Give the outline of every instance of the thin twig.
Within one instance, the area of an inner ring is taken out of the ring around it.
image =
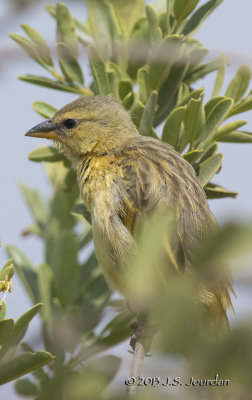
[[[133,395],[136,391],[138,387],[139,379],[141,376],[143,368],[144,361],[144,357],[146,352],[145,348],[143,344],[139,339],[136,343],[135,348],[134,354],[131,365],[130,372],[130,377],[131,377],[135,378],[135,382],[133,386],[128,386],[128,393],[129,395]]]

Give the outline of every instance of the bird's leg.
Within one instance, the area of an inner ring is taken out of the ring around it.
[[[130,325],[132,330],[131,335],[130,345],[134,351],[137,342],[141,342],[145,349],[146,354],[150,349],[152,340],[154,336],[157,331],[157,329],[156,325],[151,325],[149,322],[149,314],[146,312],[141,312],[138,317],[138,321],[133,323]]]

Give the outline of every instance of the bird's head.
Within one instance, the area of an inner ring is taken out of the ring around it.
[[[72,161],[78,160],[81,157],[89,153],[100,154],[108,153],[112,151],[119,151],[128,145],[133,137],[137,135],[136,129],[131,120],[130,115],[126,112],[121,104],[113,97],[101,95],[95,96],[82,96],[71,103],[65,106],[57,112],[52,119],[43,122],[30,129],[25,136],[52,139],[58,148]]]

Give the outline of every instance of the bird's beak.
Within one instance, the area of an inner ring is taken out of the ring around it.
[[[47,120],[43,122],[30,129],[25,135],[25,136],[43,138],[49,139],[53,139],[55,140],[59,139],[59,135],[56,130],[57,129],[55,125],[52,122],[52,120]]]

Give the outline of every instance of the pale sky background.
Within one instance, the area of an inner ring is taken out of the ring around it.
[[[32,187],[38,188],[45,197],[50,193],[43,170],[42,164],[33,163],[28,160],[27,156],[30,151],[40,146],[49,145],[47,141],[41,139],[33,140],[24,137],[24,133],[43,119],[31,109],[32,102],[38,100],[47,102],[58,108],[75,99],[77,96],[32,85],[17,80],[18,75],[28,73],[45,75],[43,69],[22,53],[16,44],[7,36],[9,32],[22,33],[20,24],[25,23],[34,27],[54,46],[55,40],[55,23],[51,16],[45,11],[44,6],[49,3],[55,4],[55,1],[46,2],[41,1],[35,6],[24,12],[17,12],[13,15],[9,14],[8,0],[0,0],[0,51],[1,121],[0,170],[0,185],[1,189],[0,208],[0,236],[2,243],[2,247],[0,251],[0,268],[7,259],[4,248],[5,244],[10,243],[15,244],[37,264],[43,260],[43,255],[41,245],[35,238],[22,238],[20,234],[31,221],[29,213],[23,200],[18,185],[20,181]],[[210,51],[213,56],[218,55],[224,52],[230,57],[230,65],[226,77],[228,83],[240,64],[248,64],[252,69],[252,26],[251,22],[252,8],[252,0],[224,0],[223,4],[207,19],[196,36]],[[220,144],[219,150],[224,152],[225,156],[222,171],[214,180],[231,190],[238,191],[239,195],[236,200],[228,199],[210,201],[210,207],[220,223],[228,219],[252,219],[252,144]],[[29,301],[16,275],[13,293],[7,297],[8,317],[16,319],[31,306]],[[234,300],[234,306],[236,310],[238,319],[243,316],[251,314],[252,288],[241,291],[236,285],[238,299]],[[84,3],[77,4],[72,1],[62,1],[68,4],[73,14],[84,22],[86,14]],[[0,399],[14,400],[18,398],[13,390],[12,383],[0,388]],[[39,327],[37,318],[30,326],[26,340],[35,341]],[[214,76],[206,80],[201,80],[196,86],[205,86],[207,94],[211,93]],[[238,117],[249,121],[246,130],[252,131],[252,111]],[[117,352],[123,350],[125,355],[128,344],[123,344]],[[84,56],[81,61],[85,69],[88,64],[87,60]],[[251,269],[252,265],[250,257],[247,261],[247,267]],[[128,353],[125,362],[129,362],[130,357]]]

